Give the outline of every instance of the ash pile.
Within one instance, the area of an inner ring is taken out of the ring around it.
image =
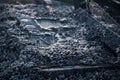
[[[45,0],[45,4],[38,4],[40,5],[32,4],[0,4],[0,80],[100,80],[118,80],[120,79],[119,75],[120,75],[119,65],[116,66],[118,67],[108,66],[104,65],[107,64],[112,64],[117,65],[113,63],[116,61],[115,54],[112,53],[104,44],[101,40],[99,36],[101,34],[94,34],[94,29],[88,28],[94,26],[99,26],[96,21],[95,21],[91,19],[90,21],[86,22],[86,17],[90,18],[89,17],[84,10],[80,9],[77,11],[74,10],[74,6],[72,5],[67,4],[63,2],[52,0]],[[77,16],[76,13],[80,13],[79,12],[85,15],[81,15]],[[81,21],[75,17],[78,17],[81,16],[82,21]],[[91,21],[93,21],[96,25],[91,24]],[[83,65],[83,68],[79,67]],[[78,67],[76,69],[76,66],[80,66]]]

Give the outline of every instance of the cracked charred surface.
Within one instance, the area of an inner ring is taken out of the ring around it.
[[[113,55],[110,55],[108,51],[106,51],[99,41],[100,40],[94,38],[97,36],[92,34],[88,34],[91,30],[86,29],[87,25],[86,23],[76,20],[73,6],[62,3],[61,2],[52,0],[52,2],[45,2],[48,4],[42,4],[38,5],[34,4],[18,5],[11,5],[5,4],[0,6],[1,10],[0,17],[0,67],[0,79],[3,80],[7,80],[5,79],[15,80],[13,79],[19,80],[23,79],[30,80],[34,79],[39,80],[56,80],[54,79],[62,80],[66,79],[67,80],[77,80],[82,79],[87,80],[94,79],[92,80],[105,79],[116,79],[120,78],[115,76],[120,75],[119,70],[107,70],[103,69],[92,72],[86,72],[80,73],[76,71],[69,73],[61,72],[63,73],[53,73],[49,72],[47,73],[43,73],[39,72],[39,70],[33,68],[49,65],[47,66],[55,66],[57,65],[59,67],[67,65],[67,66],[76,65],[82,65],[80,64],[89,65],[102,64],[113,63],[114,61]],[[83,21],[85,20],[84,18]]]

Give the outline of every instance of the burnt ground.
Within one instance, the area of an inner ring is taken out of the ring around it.
[[[45,4],[38,4],[40,5],[32,4],[20,4],[16,5],[8,4],[0,4],[0,59],[0,80],[119,80],[120,78],[120,70],[116,68],[118,67],[110,68],[111,69],[104,68],[105,63],[106,64],[112,64],[117,60],[113,57],[115,57],[103,44],[98,37],[94,34],[89,34],[89,32],[92,31],[85,28],[88,26],[86,23],[80,22],[75,18],[76,14],[75,13],[74,7],[71,5],[66,4],[62,2],[52,0],[45,0]],[[80,68],[81,71],[77,70],[70,70],[72,69],[71,68],[75,68],[76,65],[83,65],[81,66],[87,65],[92,66],[88,68],[84,71],[84,70]],[[71,69],[67,71],[66,73],[66,70],[61,71],[61,69],[59,72],[59,67],[63,67],[63,69],[66,65],[65,69],[70,68]],[[98,67],[96,68],[92,67],[94,65],[101,65],[104,67],[100,68]],[[53,72],[49,71],[49,69],[53,68]]]

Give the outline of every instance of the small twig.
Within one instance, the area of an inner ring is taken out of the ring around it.
[[[35,68],[37,69],[41,72],[58,72],[61,71],[59,72],[64,71],[70,71],[74,70],[79,71],[94,71],[102,69],[100,68],[105,69],[111,70],[114,69],[120,69],[120,65],[116,64],[112,65],[114,64],[106,64],[102,65],[98,65],[84,66],[77,65],[73,66],[66,66],[60,67],[56,67],[46,68],[48,67],[44,68]]]

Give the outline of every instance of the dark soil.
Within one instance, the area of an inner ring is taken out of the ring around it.
[[[96,2],[104,9],[106,10],[104,11],[107,11],[120,25],[120,4],[120,0],[93,0]],[[118,1],[119,3],[118,3],[114,1]]]

